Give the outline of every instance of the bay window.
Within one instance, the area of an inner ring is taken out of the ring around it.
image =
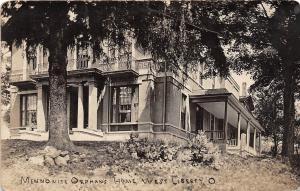
[[[124,86],[120,87],[113,87],[112,90],[112,115],[111,122],[114,123],[118,123],[135,122],[137,121],[138,101],[138,90],[137,86]]]

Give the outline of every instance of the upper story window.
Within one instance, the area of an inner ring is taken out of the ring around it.
[[[89,50],[90,44],[87,42],[82,42],[82,43],[78,45],[77,62],[77,68],[87,68],[88,66],[89,61],[90,59]]]
[[[36,49],[32,47],[32,49],[30,46],[27,57],[29,66],[30,71],[31,70],[36,70],[37,66],[37,60]]]
[[[113,42],[109,41],[110,40],[105,41],[104,46],[106,50],[106,52],[105,50],[109,62],[116,62],[117,59],[119,63],[126,63],[131,60],[132,52],[132,43],[130,39],[125,39],[125,41],[123,45],[121,46],[118,45]]]
[[[138,101],[138,87],[134,86],[124,86],[122,87],[113,87],[112,92],[112,118],[111,118],[113,123],[137,122]]]
[[[22,95],[21,98],[21,123],[23,127],[28,126],[36,127],[37,121],[37,98],[36,94],[28,94],[26,95]]]
[[[124,45],[125,46],[120,49],[119,48],[119,53],[118,57],[119,61],[119,64],[121,68],[126,69],[130,68],[130,64],[132,59],[131,60],[132,54],[132,43],[130,41],[126,40]]]
[[[107,45],[108,47],[107,46],[108,50],[107,48],[108,53],[107,51],[107,56],[109,60],[109,62],[115,62],[116,61],[117,51],[116,47],[111,45]]]

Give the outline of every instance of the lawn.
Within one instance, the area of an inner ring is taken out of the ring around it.
[[[300,181],[299,172],[293,169],[279,160],[266,157],[255,157],[243,158],[233,155],[222,155],[223,166],[219,171],[206,166],[200,165],[195,166],[190,163],[185,163],[173,161],[167,162],[145,162],[133,159],[121,159],[116,152],[111,152],[109,148],[118,149],[120,143],[87,142],[75,143],[77,152],[71,153],[82,157],[77,161],[71,159],[68,165],[63,167],[38,165],[30,163],[28,159],[32,156],[38,155],[44,147],[45,143],[41,142],[14,140],[2,140],[1,145],[2,149],[1,154],[2,161],[1,172],[1,185],[5,191],[12,191],[67,190],[73,191],[82,190],[157,190],[165,191],[174,190],[209,190],[232,191],[251,190],[260,191],[285,191],[296,190],[300,185]]]

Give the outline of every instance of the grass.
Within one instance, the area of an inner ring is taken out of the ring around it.
[[[175,161],[167,162],[158,162],[150,163],[127,158],[121,159],[116,152],[108,152],[108,147],[118,151],[119,143],[113,142],[81,142],[75,143],[77,151],[86,156],[83,161],[71,163],[66,167],[52,167],[33,165],[27,161],[28,157],[38,155],[40,150],[42,150],[45,144],[44,142],[39,142],[16,140],[6,140],[1,142],[2,149],[1,154],[2,159],[1,182],[2,187],[7,191],[12,191],[69,190],[136,190],[196,190],[245,191],[257,190],[265,191],[270,190],[274,191],[295,190],[300,186],[299,172],[279,160],[266,157],[262,158],[255,157],[243,158],[233,155],[226,155],[222,156],[223,164],[221,170],[217,171],[205,166],[195,166],[185,163],[179,163]],[[34,182],[30,183],[31,178],[39,183]],[[40,182],[49,180],[50,183]],[[29,176],[29,183],[26,181]]]

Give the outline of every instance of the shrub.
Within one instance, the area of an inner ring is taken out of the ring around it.
[[[132,158],[145,160],[149,162],[157,161],[161,160],[162,161],[169,161],[176,160],[182,162],[189,162],[202,164],[207,165],[214,167],[218,164],[219,154],[219,149],[212,144],[207,138],[204,132],[200,131],[195,137],[190,140],[188,145],[167,144],[160,141],[150,141],[146,138],[140,139],[135,135],[131,135],[129,140],[121,147],[123,151],[130,154]]]
[[[10,123],[10,106],[5,112],[3,118],[3,119],[6,123]]]
[[[195,163],[202,163],[206,165],[210,165],[214,167],[218,164],[218,166],[220,162],[219,160],[219,156],[220,152],[217,146],[214,146],[213,143],[208,140],[204,132],[203,131],[199,131],[197,135],[193,138],[191,140],[189,144],[190,150],[191,148],[192,157],[192,161]]]
[[[130,154],[133,158],[146,160],[150,162],[161,160],[164,161],[170,161],[175,159],[175,156],[177,152],[177,149],[175,144],[171,145],[172,144],[166,144],[160,141],[150,141],[146,138],[140,139],[136,136],[135,135],[131,135],[129,140],[124,145],[126,149],[125,150],[130,153]]]

